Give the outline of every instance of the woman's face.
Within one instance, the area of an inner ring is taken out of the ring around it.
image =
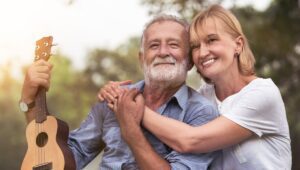
[[[214,20],[209,18],[204,21],[203,25],[197,28],[201,30],[197,30],[199,38],[196,42],[192,43],[192,54],[194,63],[201,75],[215,82],[219,78],[223,78],[238,73],[237,57],[234,57],[234,55],[237,51],[239,42],[238,43],[238,39],[233,39],[231,35],[225,31],[223,27],[221,22],[216,19]]]

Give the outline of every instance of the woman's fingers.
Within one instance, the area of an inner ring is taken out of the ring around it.
[[[130,84],[131,82],[131,80],[127,80],[125,81],[117,82],[109,81],[108,84],[107,84],[100,89],[97,96],[98,96],[98,98],[101,102],[105,100],[109,103],[111,103],[115,101],[118,97],[119,96],[123,93],[123,88],[120,87],[120,85]]]
[[[119,84],[119,86],[126,85],[128,85],[132,83],[132,80],[123,80],[125,81],[120,81]]]

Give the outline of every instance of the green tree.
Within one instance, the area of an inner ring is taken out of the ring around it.
[[[65,56],[59,54],[51,57],[50,62],[54,65],[51,80],[51,86],[47,94],[49,112],[54,115],[66,121],[69,125],[71,130],[78,127],[80,123],[86,116],[89,110],[91,105],[97,101],[96,96],[96,91],[91,91],[88,83],[82,72],[83,71],[75,70],[73,67],[70,59]]]
[[[25,125],[23,120],[24,118],[22,113],[18,109],[17,105],[20,94],[20,90],[21,84],[16,80],[12,77],[11,72],[12,68],[10,64],[0,67],[0,116],[1,116],[0,123],[1,126],[0,131],[1,140],[0,141],[0,149],[1,153],[0,160],[0,169],[19,169],[19,163],[22,158],[24,151],[25,153],[25,148],[22,146],[25,142],[24,134],[25,130]]]
[[[157,0],[141,0],[142,4],[148,7],[149,11],[149,15],[153,15],[167,11],[171,10],[173,11],[177,11],[182,16],[188,20],[191,20],[199,11],[208,6],[214,3],[219,3],[223,1],[221,0],[215,0],[211,1],[205,0],[167,0],[163,1]]]
[[[142,74],[138,60],[139,42],[139,38],[132,38],[126,43],[121,45],[115,49],[111,50],[103,49],[96,49],[90,52],[87,58],[87,65],[83,75],[87,78],[88,83],[93,90],[94,91],[98,91],[100,86],[104,85],[109,81],[116,81],[125,80],[129,79],[135,81],[141,80],[143,78]]]

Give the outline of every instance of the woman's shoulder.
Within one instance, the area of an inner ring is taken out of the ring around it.
[[[279,88],[276,85],[272,80],[271,78],[257,78],[253,80],[240,91],[241,94],[252,92],[256,91],[264,94],[269,94],[273,95],[276,94],[280,94]]]
[[[272,80],[273,79],[267,78],[257,78],[253,80],[239,92],[235,95],[234,99],[236,99],[233,101],[240,103],[246,102],[247,104],[246,105],[252,104],[256,104],[257,106],[261,106],[262,108],[269,107],[274,107],[274,105],[278,105],[279,103],[283,103],[280,91],[279,89]]]

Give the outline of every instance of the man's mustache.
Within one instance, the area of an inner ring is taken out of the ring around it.
[[[161,64],[174,64],[175,66],[176,62],[176,59],[171,55],[169,55],[166,57],[161,58],[163,57],[155,57],[155,58],[151,65],[154,66]]]

